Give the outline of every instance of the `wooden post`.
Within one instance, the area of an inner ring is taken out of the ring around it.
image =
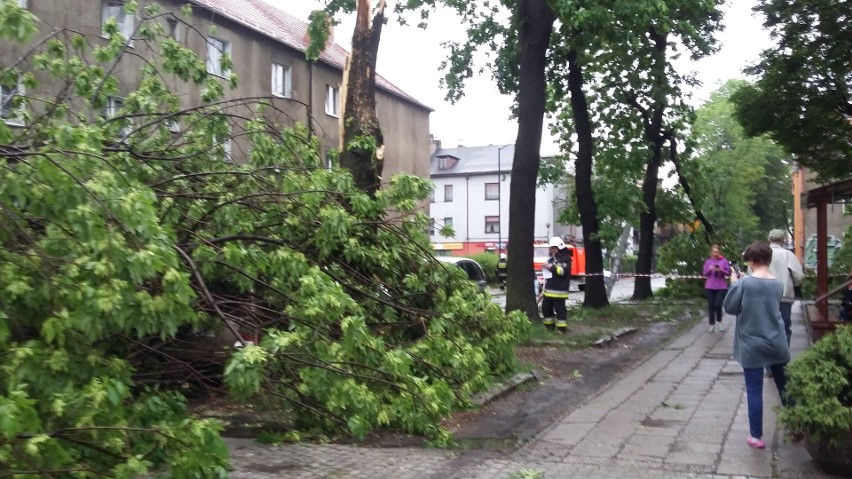
[[[801,197],[804,191],[804,179],[805,173],[804,168],[800,167],[792,174],[793,192],[793,222],[794,226],[793,231],[794,252],[801,263],[804,263],[804,247],[805,243],[804,220],[804,213],[802,206]]]
[[[825,195],[820,195],[817,201],[817,283],[816,296],[820,297],[824,295],[828,292],[828,265],[827,242],[827,203]],[[828,321],[828,299],[824,298],[816,303],[820,321]]]

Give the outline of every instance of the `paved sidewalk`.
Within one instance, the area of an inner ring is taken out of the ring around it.
[[[747,477],[824,478],[800,445],[787,443],[776,425],[774,408],[779,402],[771,378],[764,382],[764,438],[767,450],[755,450],[747,446],[748,426],[742,369],[731,357],[733,332],[708,333],[706,323],[700,323],[549,428],[520,450],[506,456],[482,451],[463,452],[409,448],[387,449],[307,445],[261,446],[247,440],[229,440],[235,470],[230,476],[237,478],[460,478],[504,479],[521,470],[543,472],[546,479],[579,477],[591,479],[630,478],[742,478]],[[797,303],[793,312],[793,340],[791,346],[794,356],[809,345],[800,307]],[[725,323],[732,326],[733,318],[726,316]]]

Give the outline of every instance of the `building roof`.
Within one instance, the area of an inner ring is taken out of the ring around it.
[[[192,3],[203,7],[302,52],[306,51],[309,45],[308,24],[301,20],[261,0],[191,0]],[[322,53],[319,60],[342,71],[344,69],[348,51],[332,41]],[[376,78],[377,87],[412,104],[431,111],[433,110],[417,100],[377,73]]]
[[[440,148],[433,154],[430,163],[430,176],[434,177],[447,176],[459,176],[491,173],[503,171],[511,173],[514,156],[514,144],[507,145],[491,145],[474,147]],[[441,159],[448,157],[459,159],[452,167],[440,170]]]

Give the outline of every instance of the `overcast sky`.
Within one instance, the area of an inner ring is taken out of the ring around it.
[[[430,118],[432,134],[448,147],[458,144],[469,146],[513,143],[516,137],[518,124],[508,116],[512,98],[499,94],[489,74],[470,80],[465,90],[465,97],[454,105],[444,100],[445,94],[438,85],[441,74],[439,67],[447,55],[441,43],[448,40],[461,40],[464,35],[463,27],[453,14],[439,11],[430,21],[430,25],[425,31],[414,26],[399,26],[393,18],[383,29],[377,65],[377,72],[423,103],[435,109]],[[759,53],[771,44],[768,34],[762,28],[762,19],[750,12],[755,0],[731,0],[725,8],[724,31],[718,34],[721,45],[720,52],[697,63],[684,61],[678,67],[683,71],[694,70],[703,85],[693,92],[693,105],[698,106],[715,89],[729,79],[743,77],[741,70],[757,60]],[[305,21],[312,10],[322,8],[322,0],[264,0]],[[334,30],[335,42],[349,49],[353,26],[352,20],[346,20]],[[556,153],[557,149],[545,131],[542,154]]]

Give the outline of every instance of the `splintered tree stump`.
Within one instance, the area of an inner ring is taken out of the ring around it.
[[[352,39],[352,52],[344,72],[345,98],[341,127],[342,137],[340,165],[350,171],[357,186],[372,196],[378,191],[381,181],[384,145],[383,138],[376,112],[375,92],[376,88],[375,71],[379,43],[385,19],[384,13],[385,1],[379,0],[371,20],[370,0],[359,0],[355,27]]]

